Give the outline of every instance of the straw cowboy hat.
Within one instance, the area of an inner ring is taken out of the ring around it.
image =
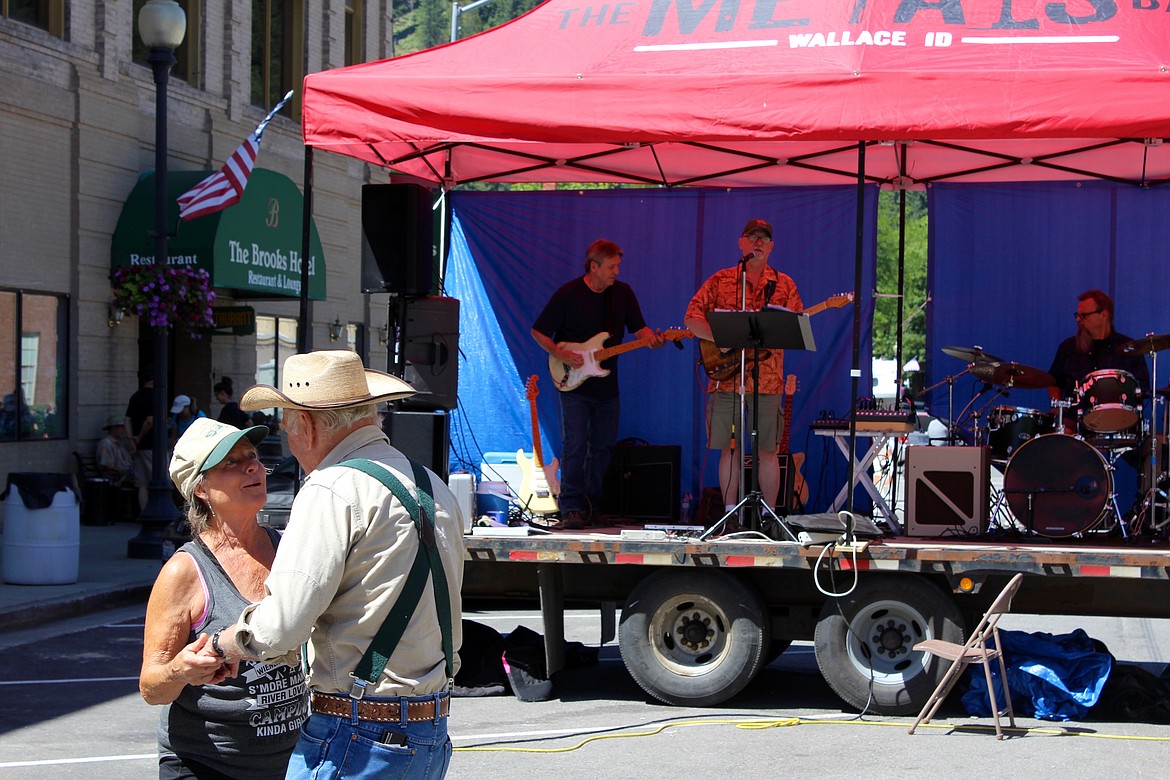
[[[387,373],[365,368],[357,354],[347,350],[332,350],[299,354],[289,357],[284,364],[281,390],[269,385],[257,385],[248,389],[238,402],[242,410],[255,411],[273,407],[312,411],[317,410],[339,409],[408,397],[417,392],[408,383]]]

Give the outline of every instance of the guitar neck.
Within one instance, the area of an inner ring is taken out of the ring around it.
[[[648,339],[637,339],[632,341],[627,342],[611,347],[598,350],[594,353],[594,360],[598,363],[615,356],[646,346],[650,343]]]
[[[534,460],[536,468],[539,469],[543,467],[543,463],[542,446],[540,436],[537,409],[535,397],[530,400],[530,412],[532,432]]]

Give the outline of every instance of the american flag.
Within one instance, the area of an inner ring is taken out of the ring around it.
[[[178,197],[180,220],[185,221],[220,211],[238,202],[242,196],[258,154],[261,137],[269,122],[284,106],[294,93],[290,90],[259,124],[255,130],[234,152],[220,170],[206,178]]]

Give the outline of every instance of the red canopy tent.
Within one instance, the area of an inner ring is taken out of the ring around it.
[[[313,74],[305,79],[303,125],[306,145],[358,158],[448,186],[471,181],[607,181],[666,185],[744,186],[839,183],[859,176],[857,143],[868,145],[863,174],[868,181],[914,185],[943,180],[986,181],[1101,178],[1150,185],[1170,180],[1170,152],[1161,142],[1170,132],[1170,14],[1157,2],[1118,3],[1111,0],[708,0],[634,0],[587,5],[574,0],[550,0],[524,16],[472,38],[403,57]]]

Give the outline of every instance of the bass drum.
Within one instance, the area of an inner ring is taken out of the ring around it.
[[[1104,517],[1112,492],[1112,477],[1102,454],[1080,438],[1058,433],[1036,437],[1019,446],[1007,465],[1003,481],[1006,500],[1013,514],[1022,525],[1040,535],[1055,538],[1071,536],[1091,529]]]

